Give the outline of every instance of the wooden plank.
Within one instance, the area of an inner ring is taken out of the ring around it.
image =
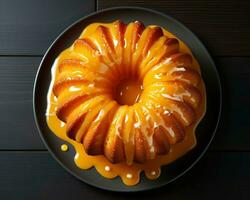
[[[0,55],[43,55],[54,39],[68,26],[80,18],[94,11],[95,9],[95,0],[70,0],[72,1],[64,0],[58,1],[42,0],[38,0],[35,2],[31,0],[20,1],[16,0],[0,0]]]
[[[158,10],[179,20],[182,22],[196,34],[209,49],[213,55],[248,56],[250,55],[250,33],[250,22],[249,24],[250,14],[249,10],[250,6],[250,1],[240,0],[236,1],[232,0],[220,1],[213,0],[197,1],[193,0],[189,1],[181,0],[178,1],[174,0],[119,0],[98,0],[97,8],[100,9],[116,6],[140,6]]]
[[[44,145],[39,137],[37,129],[35,125],[33,114],[32,101],[32,95],[33,85],[35,77],[39,64],[41,57],[0,57],[0,109],[1,113],[0,118],[0,133],[1,131],[0,149],[45,149]]]
[[[242,151],[246,150],[250,150],[250,127],[249,118],[250,108],[249,104],[250,100],[250,66],[250,57],[243,57],[239,58],[233,57],[224,57],[222,58],[216,58],[215,60],[220,76],[221,80],[223,97],[223,101],[222,114],[220,124],[211,149],[228,150],[238,150]]]
[[[137,199],[141,197],[141,193],[130,194],[107,192],[89,186],[79,181],[68,173],[58,164],[53,159],[47,152],[0,152],[0,199],[58,199],[62,200],[67,199],[78,199],[82,196],[86,199],[100,199],[104,200],[109,199]],[[156,194],[158,199],[187,199],[187,197],[198,200],[201,196],[203,200],[219,199],[226,199],[230,200],[237,199],[248,199],[250,194],[249,185],[250,173],[249,169],[250,165],[250,153],[215,153],[209,152],[204,157],[190,172],[170,186],[161,188],[160,190],[146,192],[147,199],[154,199]]]
[[[32,108],[32,92],[34,79],[41,57],[0,57],[0,109],[1,113],[0,118],[0,130],[1,134],[0,149],[45,149],[40,139],[34,122]],[[232,58],[228,57],[217,57],[215,60],[221,77],[223,90],[223,105],[224,105],[219,129],[212,146],[211,150],[234,150],[241,151],[250,150],[250,137],[249,133],[250,129],[249,119],[250,107],[249,108],[250,90],[249,86],[250,84],[250,57],[236,57]]]

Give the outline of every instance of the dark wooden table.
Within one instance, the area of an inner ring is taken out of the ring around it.
[[[35,1],[29,0],[20,1],[16,0],[0,0],[0,199],[92,199],[136,199],[142,195],[152,199],[207,199],[250,199],[250,70],[250,2],[242,0],[228,0],[224,1],[214,0],[199,1],[171,0],[96,0],[63,0],[59,1],[45,0],[39,0]],[[39,136],[34,122],[32,110],[32,91],[35,74],[42,57],[46,50],[59,33],[77,19],[97,10],[113,6],[124,6],[130,5],[147,7],[161,11],[178,19],[191,29],[205,44],[213,56],[221,78],[223,91],[223,110],[219,128],[216,136],[209,150],[198,164],[182,178],[170,186],[154,191],[136,194],[122,194],[107,192],[91,187],[79,181],[64,170],[52,157],[46,149]]]

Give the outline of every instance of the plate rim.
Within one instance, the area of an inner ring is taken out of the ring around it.
[[[152,9],[143,7],[135,6],[116,6],[114,7],[107,8],[92,12],[89,14],[79,18],[79,19],[72,23],[63,30],[53,41],[45,52],[37,70],[33,86],[32,96],[33,112],[34,117],[36,126],[40,137],[42,139],[43,143],[49,152],[56,161],[68,172],[73,176],[82,182],[86,183],[86,184],[103,190],[115,192],[120,193],[118,192],[131,193],[140,192],[153,190],[161,188],[174,182],[192,169],[204,155],[207,151],[211,144],[217,132],[221,117],[223,103],[221,82],[220,78],[219,73],[213,60],[209,52],[205,46],[194,32],[188,28],[180,21],[165,13]],[[53,151],[49,146],[44,137],[38,121],[35,100],[37,82],[41,69],[43,65],[44,61],[54,45],[66,32],[79,23],[92,16],[93,16],[109,11],[122,10],[124,9],[139,10],[153,13],[160,16],[164,18],[168,18],[180,26],[184,29],[192,34],[192,35],[197,41],[203,49],[204,52],[209,59],[212,65],[215,72],[216,80],[218,81],[219,101],[218,114],[215,127],[211,135],[209,140],[206,145],[201,151],[201,152],[191,165],[184,170],[179,174],[170,180],[158,185],[154,185],[150,188],[139,189],[135,190],[118,190],[99,185],[86,181],[79,177],[75,172],[71,170],[65,165],[59,159]]]

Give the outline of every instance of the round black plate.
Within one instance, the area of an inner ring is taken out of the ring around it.
[[[112,191],[125,191],[129,192],[147,190],[160,187],[169,183],[175,180],[189,170],[201,157],[208,147],[215,133],[219,120],[221,109],[221,90],[219,77],[215,65],[208,52],[200,41],[192,32],[179,22],[168,16],[158,12],[144,8],[132,7],[117,7],[100,11],[85,17],[75,23],[68,28],[55,40],[46,53],[41,63],[35,80],[33,98],[34,113],[37,125],[42,139],[49,150],[56,160],[66,169],[77,178],[93,186]],[[80,170],[75,164],[73,158],[75,153],[73,148],[69,143],[70,149],[67,153],[60,151],[60,145],[65,142],[55,136],[50,130],[47,125],[45,115],[47,103],[47,94],[51,78],[51,67],[56,57],[66,48],[72,44],[75,39],[77,39],[84,28],[91,23],[98,22],[112,22],[119,19],[127,23],[135,20],[142,21],[145,25],[154,24],[164,27],[184,41],[191,49],[194,55],[200,64],[203,77],[206,85],[207,95],[207,111],[205,116],[199,125],[196,131],[197,139],[197,146],[184,156],[173,163],[162,168],[162,172],[161,177],[153,181],[146,179],[142,173],[140,183],[135,186],[129,186],[124,185],[119,177],[110,180],[103,177],[93,168],[89,170]]]

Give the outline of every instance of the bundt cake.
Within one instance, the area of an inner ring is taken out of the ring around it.
[[[182,154],[191,149],[195,144],[195,138],[192,144],[181,147],[181,143],[185,143],[188,137],[195,137],[192,133],[205,112],[205,90],[198,64],[184,43],[159,26],[144,26],[143,23],[137,21],[126,24],[120,21],[116,21],[110,24],[92,24],[84,30],[80,37],[74,42],[72,46],[60,54],[56,61],[49,96],[50,114],[47,116],[52,116],[54,111],[55,116],[65,130],[63,138],[71,143],[82,146],[82,151],[88,156],[94,158],[102,157],[109,166],[115,166],[114,163],[130,167],[137,166],[149,165],[161,157],[161,162],[158,167],[163,164],[167,163],[163,158],[173,152],[176,145],[183,149]]]

